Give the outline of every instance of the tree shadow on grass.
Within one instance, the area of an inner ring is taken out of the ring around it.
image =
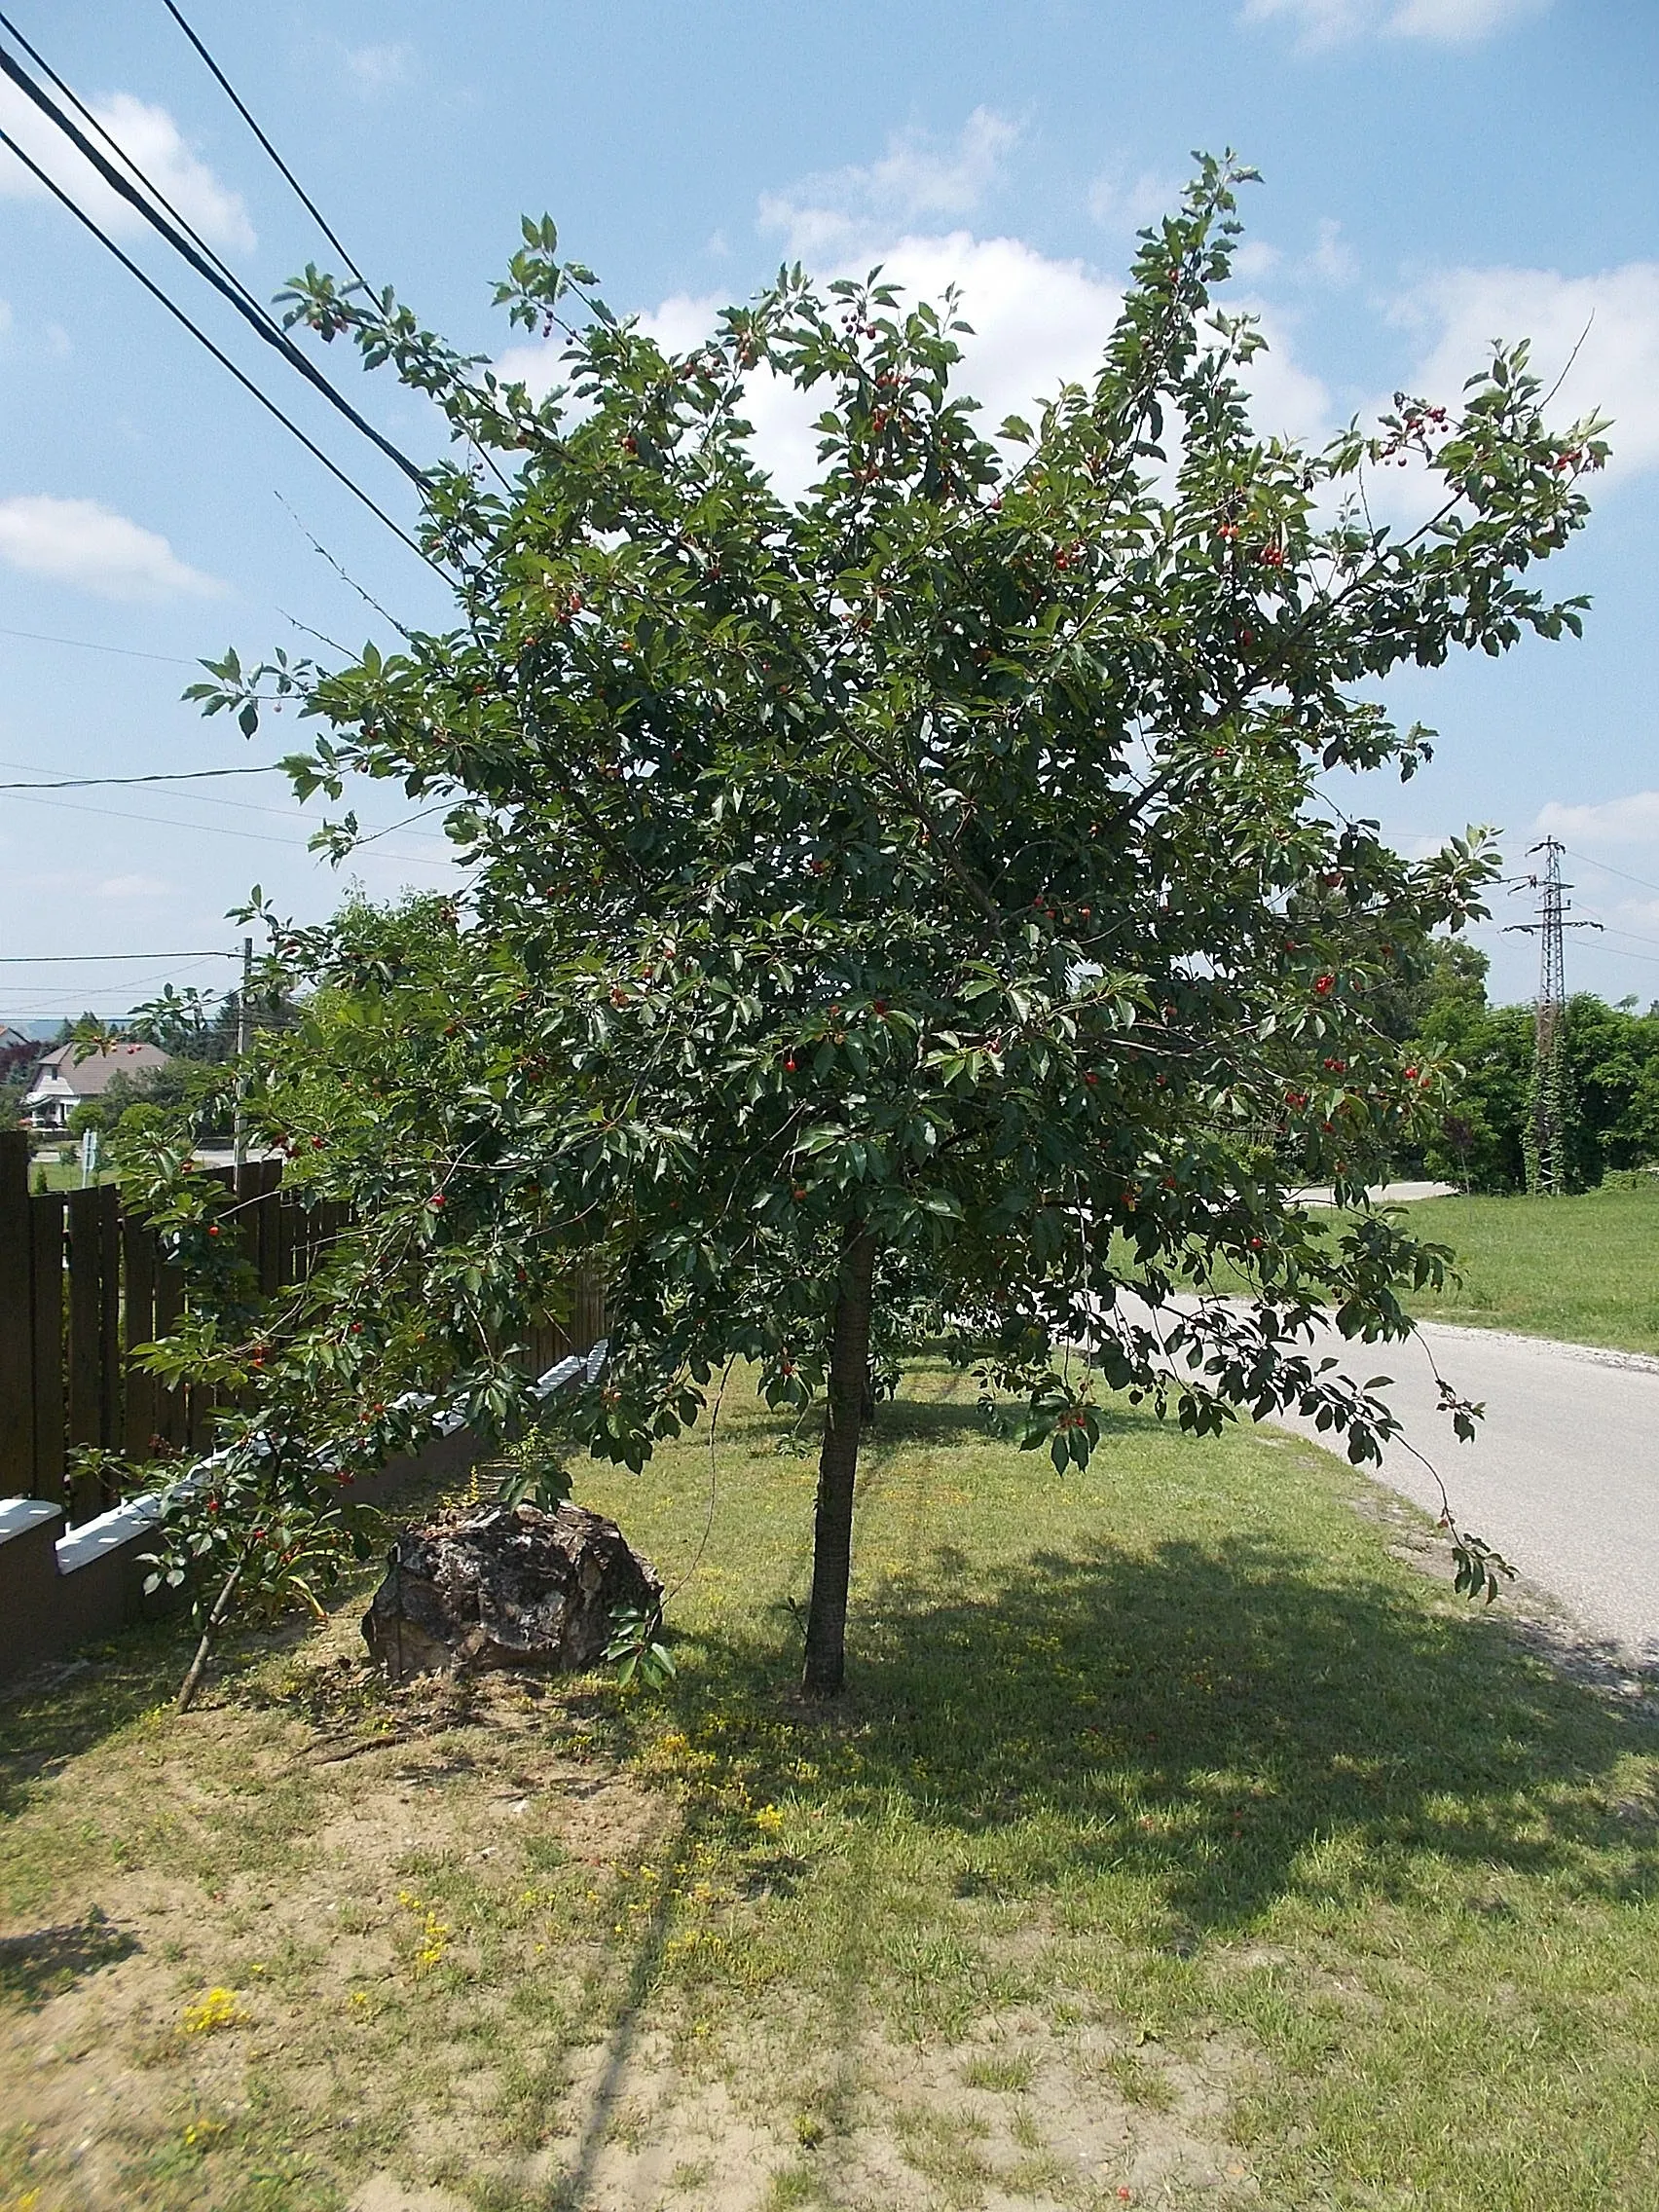
[[[820,1877],[839,1883],[834,1909],[816,1934],[825,2047],[850,2065],[896,1929],[951,1937],[950,1896],[1024,1910],[1039,1935],[1051,1906],[1179,1956],[1237,1940],[1287,1899],[1355,1907],[1443,1905],[1450,1895],[1489,1918],[1514,1911],[1502,1881],[1548,1878],[1555,1899],[1635,1903],[1659,1894],[1659,1826],[1652,1803],[1620,1803],[1616,1769],[1628,1753],[1659,1750],[1659,1734],[1528,1651],[1499,1618],[1442,1611],[1411,1584],[1335,1570],[1326,1560],[1257,1534],[1132,1551],[1094,1538],[989,1568],[944,1543],[906,1575],[869,1587],[854,1618],[848,1697],[818,1708],[782,1689],[793,1657],[766,1632],[686,1634],[681,1674],[658,1696],[610,1707],[613,1749],[624,1754],[670,1729],[695,1759],[676,1862],[615,1995],[606,2074],[587,2105],[560,2203],[581,2203],[664,1960],[664,1934],[690,1890],[696,1847],[704,1841],[745,1870],[740,1895],[792,1912]],[[815,1819],[792,1825],[792,1854],[756,1825],[756,1808],[793,1803]],[[869,1879],[845,1879],[849,1823],[864,1833]],[[948,2003],[983,2004],[967,1971]],[[1092,1884],[1114,1886],[1092,1911],[1085,1901]],[[932,1837],[922,1852],[903,1838],[911,1825]],[[882,1858],[904,1894],[893,1904]]]
[[[135,1624],[103,1642],[87,1646],[67,1663],[45,1667],[8,1688],[0,1700],[0,1820],[17,1817],[40,1784],[57,1775],[68,1763],[175,1692],[188,1658],[189,1629],[182,1617]]]
[[[34,2009],[102,1968],[125,1959],[139,1948],[135,1937],[114,1925],[95,1909],[80,1922],[45,1928],[24,1935],[0,1937],[0,2002],[9,2000]]]
[[[1472,1869],[1550,1876],[1569,1893],[1633,1901],[1659,1894],[1659,1826],[1611,1795],[1612,1769],[1627,1752],[1659,1749],[1659,1736],[1527,1651],[1497,1618],[1445,1614],[1380,1580],[1335,1578],[1319,1561],[1260,1537],[1241,1534],[1212,1545],[1172,1540],[1146,1554],[1096,1541],[988,1573],[942,1548],[927,1577],[875,1588],[861,1610],[846,1712],[778,1704],[779,1654],[711,1640],[676,1690],[685,1730],[719,1714],[719,1758],[743,1762],[751,1794],[901,1807],[924,1825],[952,1832],[966,1890],[1018,1898],[1127,1871],[1151,1884],[1172,1943],[1240,1931],[1300,1887],[1384,1899],[1415,1891],[1425,1856]],[[1340,1846],[1341,1858],[1309,1870],[1313,1845]]]
[[[865,1484],[869,1478],[866,1461],[879,1465],[884,1456],[903,1446],[913,1445],[940,1450],[968,1445],[1007,1447],[1011,1428],[993,1429],[971,1388],[969,1394],[949,1399],[909,1399],[903,1397],[881,1401],[862,1438],[860,1479]],[[1110,1401],[1096,1409],[1101,1436],[1129,1435],[1141,1425],[1135,1415]],[[1003,1409],[1006,1425],[1008,1408]]]

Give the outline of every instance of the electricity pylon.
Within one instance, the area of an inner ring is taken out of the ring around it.
[[[1507,927],[1515,933],[1536,935],[1540,940],[1540,974],[1535,1008],[1534,1057],[1525,1150],[1529,1194],[1555,1195],[1566,1189],[1567,1167],[1566,1150],[1567,1113],[1567,1011],[1565,980],[1565,931],[1570,928],[1602,929],[1600,921],[1568,918],[1571,903],[1563,895],[1573,887],[1562,881],[1560,865],[1565,848],[1551,835],[1529,851],[1545,855],[1542,872],[1530,875],[1514,888],[1530,888],[1539,893],[1536,920]]]

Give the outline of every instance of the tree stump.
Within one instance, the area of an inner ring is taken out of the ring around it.
[[[370,1654],[396,1677],[415,1672],[512,1667],[576,1672],[595,1665],[610,1641],[614,1614],[633,1606],[651,1613],[660,1604],[663,1585],[652,1565],[632,1549],[613,1521],[567,1502],[551,1513],[530,1503],[452,1506],[399,1533],[389,1552],[387,1571],[361,1624]]]

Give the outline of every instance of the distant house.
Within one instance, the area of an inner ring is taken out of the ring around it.
[[[72,1044],[56,1048],[40,1059],[21,1103],[22,1117],[29,1125],[40,1131],[60,1131],[66,1127],[70,1114],[81,1102],[100,1097],[118,1073],[131,1077],[168,1065],[170,1055],[151,1044],[118,1042],[109,1049],[77,1058],[78,1048]]]

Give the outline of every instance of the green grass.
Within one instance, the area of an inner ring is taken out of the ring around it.
[[[1419,1295],[1412,1309],[1425,1317],[1651,1353],[1659,1351],[1659,1175],[1635,1188],[1610,1185],[1580,1196],[1538,1198],[1521,1197],[1446,1198],[1422,1202],[1408,1209],[1418,1234],[1454,1246],[1463,1282],[1437,1299]]]
[[[1408,1308],[1419,1317],[1647,1353],[1659,1353],[1659,1175],[1633,1185],[1610,1184],[1574,1198],[1459,1197],[1419,1201],[1402,1209],[1416,1235],[1453,1248],[1459,1279],[1440,1294],[1404,1293]],[[1252,1287],[1244,1275],[1223,1267],[1214,1276],[1218,1288],[1246,1294]],[[1314,1218],[1335,1222],[1340,1216],[1316,1213]]]
[[[44,1160],[37,1154],[30,1163],[30,1186],[34,1189],[37,1178],[44,1166],[46,1190],[55,1193],[69,1192],[83,1188],[82,1176],[78,1156],[73,1161],[63,1162],[52,1158]],[[115,1170],[105,1166],[91,1179],[95,1185],[115,1181]]]
[[[347,1660],[354,1615],[242,1664],[207,1710],[179,1722],[160,1704],[179,1640],[149,1631],[50,1694],[1,1707],[0,1911],[15,1941],[0,1951],[0,2208],[40,2191],[36,2212],[238,2207],[335,2212],[377,2171],[497,2212],[597,2205],[930,2207],[986,2204],[1272,2206],[1286,2212],[1641,2212],[1659,2205],[1653,2054],[1659,2047],[1659,1736],[1637,1715],[1550,1670],[1493,1614],[1470,1614],[1399,1556],[1402,1530],[1348,1470],[1297,1440],[1248,1433],[1194,1444],[1121,1407],[1088,1472],[1064,1479],[980,1429],[969,1381],[933,1370],[881,1417],[863,1479],[849,1696],[827,1714],[793,1694],[813,1470],[734,1382],[713,1465],[701,1437],[664,1453],[643,1478],[585,1469],[579,1493],[618,1518],[672,1580],[709,1549],[674,1606],[680,1675],[660,1696],[601,1681],[387,1690]],[[243,2020],[192,2039],[183,2008],[211,1986],[234,1990]]]

